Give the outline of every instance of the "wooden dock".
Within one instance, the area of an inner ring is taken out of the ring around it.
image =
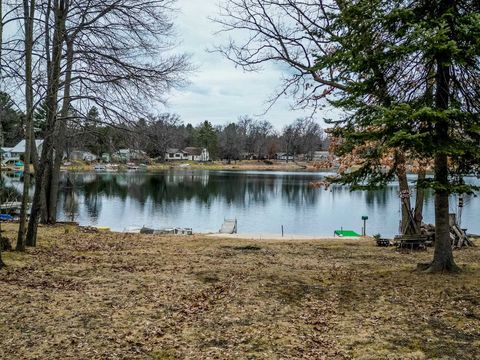
[[[237,233],[237,219],[224,219],[224,223],[223,223],[221,228],[219,231],[219,233],[224,234],[233,234]]]

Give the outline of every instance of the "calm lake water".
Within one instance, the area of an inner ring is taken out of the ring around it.
[[[217,232],[225,218],[237,218],[239,233],[280,234],[282,224],[287,234],[316,235],[332,235],[335,229],[349,229],[361,232],[363,214],[368,216],[367,234],[379,233],[385,236],[392,236],[398,232],[400,209],[397,185],[393,183],[379,191],[350,191],[348,187],[335,186],[327,190],[309,188],[308,183],[323,179],[327,173],[238,171],[168,171],[154,174],[137,172],[115,173],[63,173],[58,217],[62,220],[76,220],[82,225],[107,226],[119,231],[132,226],[145,226],[157,228],[170,227],[192,227],[195,232]],[[466,197],[462,218],[462,227],[468,228],[469,232],[480,233],[480,198]],[[424,217],[426,222],[433,222],[434,206],[432,194],[426,194]],[[451,212],[456,212],[456,198],[452,197]]]

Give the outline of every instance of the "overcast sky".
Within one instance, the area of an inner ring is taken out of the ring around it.
[[[278,129],[299,117],[307,115],[306,112],[290,110],[291,99],[285,98],[275,105],[266,115],[262,115],[267,108],[266,102],[280,84],[282,75],[278,66],[267,66],[263,71],[254,73],[247,73],[236,67],[221,55],[217,53],[210,53],[206,49],[212,49],[215,44],[225,43],[228,38],[226,34],[214,35],[219,26],[207,18],[214,17],[218,12],[218,0],[178,0],[177,6],[180,10],[175,22],[181,42],[179,50],[191,54],[192,62],[197,69],[190,79],[192,83],[182,90],[172,92],[169,98],[167,111],[179,114],[185,123],[197,124],[207,119],[214,124],[223,124],[229,121],[236,121],[239,116],[244,115],[257,116],[262,119],[269,120]]]

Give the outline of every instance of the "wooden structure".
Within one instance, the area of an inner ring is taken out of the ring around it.
[[[457,222],[456,214],[449,214],[450,232],[450,237],[452,241],[452,248],[461,248],[465,246],[474,246],[473,242],[469,238],[466,233],[466,229],[461,229]]]
[[[378,237],[379,238],[375,238],[375,239],[377,246],[382,247],[390,247],[388,246],[392,245],[390,239],[386,238],[382,238]]]
[[[394,237],[394,242],[399,249],[408,249],[412,250],[419,249],[426,249],[427,245],[431,244],[431,241],[429,241],[429,237],[425,235],[417,234],[411,235],[402,235]]]
[[[394,242],[397,248],[406,249],[423,249],[433,244],[435,240],[435,226],[430,224],[422,224],[422,226],[418,229],[407,226],[403,234],[395,237]],[[457,222],[456,214],[450,214],[449,220],[450,226],[450,236],[453,248],[461,248],[467,246],[474,246],[474,244],[466,233],[466,229],[461,229]],[[410,222],[412,225],[413,226],[414,222]]]
[[[237,233],[237,219],[224,219],[224,224],[223,222],[221,229],[220,227],[219,233],[226,234],[232,234]]]

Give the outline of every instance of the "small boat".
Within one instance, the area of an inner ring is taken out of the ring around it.
[[[144,226],[140,229],[140,233],[143,234],[152,234],[156,235],[161,234],[173,234],[175,233],[175,229],[173,228],[167,228],[157,229],[149,228]]]
[[[107,167],[104,165],[95,165],[94,170],[99,172],[103,172],[107,170]]]
[[[21,161],[17,161],[14,163],[13,170],[13,171],[17,172],[20,171],[24,171],[24,163]]]
[[[140,233],[143,234],[164,235],[168,234],[181,235],[193,235],[193,231],[192,228],[165,228],[157,229],[149,228],[144,226],[140,229]]]
[[[133,170],[135,171],[139,169],[140,167],[137,165],[133,163],[127,163],[127,169],[129,170]]]
[[[110,227],[100,226],[94,226],[94,228],[101,232],[108,232],[110,231]]]
[[[129,226],[125,228],[124,229],[123,233],[140,233],[142,228],[143,227]]]

